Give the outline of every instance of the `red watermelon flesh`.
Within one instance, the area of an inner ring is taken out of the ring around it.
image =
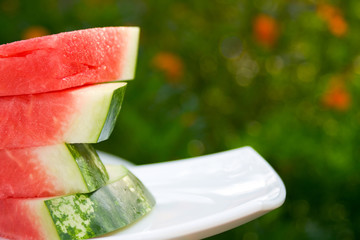
[[[7,198],[22,198],[45,197],[57,196],[78,193],[84,193],[93,191],[105,185],[109,178],[106,170],[93,147],[87,144],[59,144],[53,145],[29,148],[9,149],[4,149],[0,150],[0,199]]]
[[[12,96],[0,97],[0,149],[17,148],[50,145],[57,144],[65,142],[70,143],[94,143],[107,138],[112,130],[123,99],[126,83],[106,83],[55,92],[27,95]],[[105,131],[107,133],[104,138],[100,139],[101,134]]]
[[[43,192],[42,189],[50,189],[57,194],[58,192],[56,189],[56,184],[52,184],[57,181],[51,181],[46,173],[44,175],[43,166],[39,165],[39,161],[36,161],[38,158],[33,151],[21,151],[0,150],[0,198],[14,197],[15,196],[22,197],[26,196],[30,193],[27,191],[35,191],[32,189],[38,189],[41,185],[41,190],[36,192],[34,197],[38,195],[46,195],[50,193],[46,192]]]
[[[0,211],[3,216],[13,216],[5,218],[0,217],[0,234],[0,238],[2,237],[8,239],[18,239],[16,235],[5,235],[5,233],[11,233],[16,232],[20,230],[23,234],[23,239],[31,240],[46,239],[43,232],[42,232],[37,229],[44,229],[42,216],[37,215],[35,209],[39,209],[39,206],[36,206],[36,202],[27,201],[23,201],[20,199],[2,199],[0,206]],[[51,219],[48,219],[50,224],[51,224]],[[6,229],[6,231],[3,230]]]
[[[135,66],[139,33],[139,28],[135,27],[108,27],[104,28],[95,28],[62,33],[41,37],[0,45],[0,96],[5,96],[38,93],[53,91],[94,83],[105,82],[117,80],[128,80],[134,77]]]

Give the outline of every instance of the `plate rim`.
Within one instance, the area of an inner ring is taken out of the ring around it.
[[[193,239],[209,237],[231,229],[246,223],[271,211],[279,207],[285,202],[286,196],[286,188],[281,178],[271,165],[259,153],[249,146],[242,147],[196,157],[163,162],[140,165],[129,165],[129,170],[134,172],[137,176],[137,170],[145,169],[149,167],[153,167],[176,164],[191,161],[202,161],[207,158],[212,157],[216,158],[224,154],[244,154],[244,150],[249,154],[255,155],[271,172],[275,178],[276,185],[280,190],[270,198],[265,199],[257,199],[251,200],[241,205],[198,219],[186,223],[178,224],[174,226],[169,226],[159,229],[151,230],[151,239]],[[150,239],[146,236],[150,233],[145,231],[146,232],[128,233],[119,236],[113,235],[108,236],[102,239]],[[153,210],[156,211],[156,204]],[[217,218],[217,222],[213,220]],[[174,236],[169,238],[172,234]],[[245,218],[243,216],[245,212]],[[121,159],[123,161],[127,160]]]

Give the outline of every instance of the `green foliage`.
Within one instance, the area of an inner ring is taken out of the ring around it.
[[[360,87],[360,34],[358,34],[360,17],[360,4],[358,0],[335,1],[320,5],[311,0],[240,1],[236,0],[190,1],[152,1],[136,0],[130,1],[102,0],[45,0],[1,0],[0,5],[0,42],[4,43],[21,39],[25,31],[34,26],[42,26],[50,33],[93,27],[119,25],[138,25],[142,29],[136,78],[129,83],[118,123],[110,140],[96,146],[100,149],[115,154],[139,164],[173,160],[222,151],[247,145],[254,147],[277,171],[284,181],[287,188],[287,199],[282,207],[254,221],[210,239],[360,239],[360,213],[357,201],[360,183],[359,168],[360,115],[357,110]],[[260,13],[268,17],[255,27]]]

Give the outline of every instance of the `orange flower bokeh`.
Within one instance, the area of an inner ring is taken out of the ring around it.
[[[327,107],[340,111],[345,111],[349,109],[351,102],[351,96],[344,84],[344,83],[338,80],[334,80],[332,81],[331,81],[328,89],[323,96],[322,100],[324,105]]]
[[[28,39],[48,35],[50,34],[48,30],[45,28],[41,26],[32,26],[28,28],[23,32],[22,39]]]
[[[348,29],[348,25],[346,21],[343,16],[342,11],[338,8],[329,4],[319,4],[317,8],[317,13],[319,17],[320,17],[327,23],[329,31],[335,36],[339,37],[343,36],[347,33]]]
[[[161,52],[157,54],[156,54],[152,60],[152,65],[156,68],[164,72],[168,81],[172,83],[176,83],[179,82],[182,77],[184,73],[184,65],[182,59],[178,56],[172,53],[168,52]]]
[[[256,41],[261,45],[267,48],[269,48],[273,47],[276,43],[278,39],[279,35],[279,25],[277,21],[272,17],[268,15],[264,14],[259,14],[261,15],[256,16],[253,22],[253,34]]]

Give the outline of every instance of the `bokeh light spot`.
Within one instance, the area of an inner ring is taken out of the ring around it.
[[[328,88],[327,90],[324,94],[322,100],[325,106],[340,111],[345,111],[349,109],[351,102],[351,98],[350,94],[345,87],[343,82],[342,81],[337,79],[338,78],[334,78],[330,83]]]
[[[338,133],[338,123],[333,119],[327,119],[324,123],[323,125],[325,133],[330,136],[336,136]]]
[[[32,26],[28,28],[24,31],[24,32],[22,36],[23,39],[28,39],[48,35],[50,34],[48,30],[45,27],[41,26]]]
[[[202,73],[206,74],[215,72],[217,69],[217,63],[215,58],[209,56],[205,56],[200,59],[200,69]]]
[[[305,82],[309,82],[313,81],[317,72],[315,65],[310,62],[305,62],[307,63],[300,64],[297,68],[297,76],[300,81]]]
[[[183,75],[184,73],[184,65],[182,59],[178,56],[173,53],[167,52],[160,52],[154,56],[152,60],[152,65],[157,69],[161,71],[163,71],[166,76],[168,81],[171,83],[178,83]]]
[[[1,2],[0,6],[2,11],[9,13],[13,13],[17,11],[19,7],[19,1],[17,0],[5,0]]]
[[[258,234],[255,232],[246,232],[243,236],[243,240],[258,240],[259,238],[258,239]]]
[[[220,45],[220,50],[222,54],[225,58],[232,59],[238,57],[242,52],[242,43],[240,39],[236,36],[230,36],[232,37],[227,37],[223,39]]]
[[[355,73],[360,75],[360,55],[358,56],[354,59],[353,64],[354,71]]]
[[[197,117],[195,113],[188,112],[190,113],[184,113],[181,117],[181,122],[183,126],[187,127],[191,127],[195,122]]]
[[[347,218],[347,214],[344,205],[337,203],[332,206],[332,207],[328,209],[330,218],[333,220],[345,220]]]
[[[235,75],[235,79],[237,83],[241,86],[247,86],[251,83],[253,78],[258,74],[259,70],[259,66],[256,60],[251,58],[249,54],[245,53],[240,57],[232,60],[231,59],[228,63],[228,70]]]
[[[267,48],[270,48],[274,46],[278,39],[279,35],[279,25],[277,21],[272,17],[268,15],[264,14],[259,14],[261,15],[256,16],[253,22],[253,34],[256,41],[261,45]]]
[[[247,133],[251,136],[255,136],[259,135],[261,128],[261,124],[257,121],[252,121],[247,124],[247,129],[246,127]]]
[[[341,9],[337,7],[330,4],[324,3],[320,4],[319,3],[317,10],[317,14],[327,23],[329,31],[334,35],[338,37],[344,36],[347,32],[348,28],[348,25],[346,21],[343,16]]]
[[[205,146],[204,146],[203,142],[197,139],[194,139],[189,142],[187,147],[189,155],[192,156],[198,156],[203,154],[205,150]]]
[[[267,59],[265,63],[265,67],[268,73],[275,75],[279,74],[284,67],[284,61],[282,57],[278,56],[274,56]]]
[[[306,218],[309,212],[310,208],[308,201],[302,199],[298,199],[300,200],[295,201],[292,205],[291,211],[295,218],[299,219],[303,219]]]
[[[295,58],[300,60],[304,60],[308,59],[308,58],[311,53],[310,47],[307,42],[299,41],[292,44],[292,54]]]

